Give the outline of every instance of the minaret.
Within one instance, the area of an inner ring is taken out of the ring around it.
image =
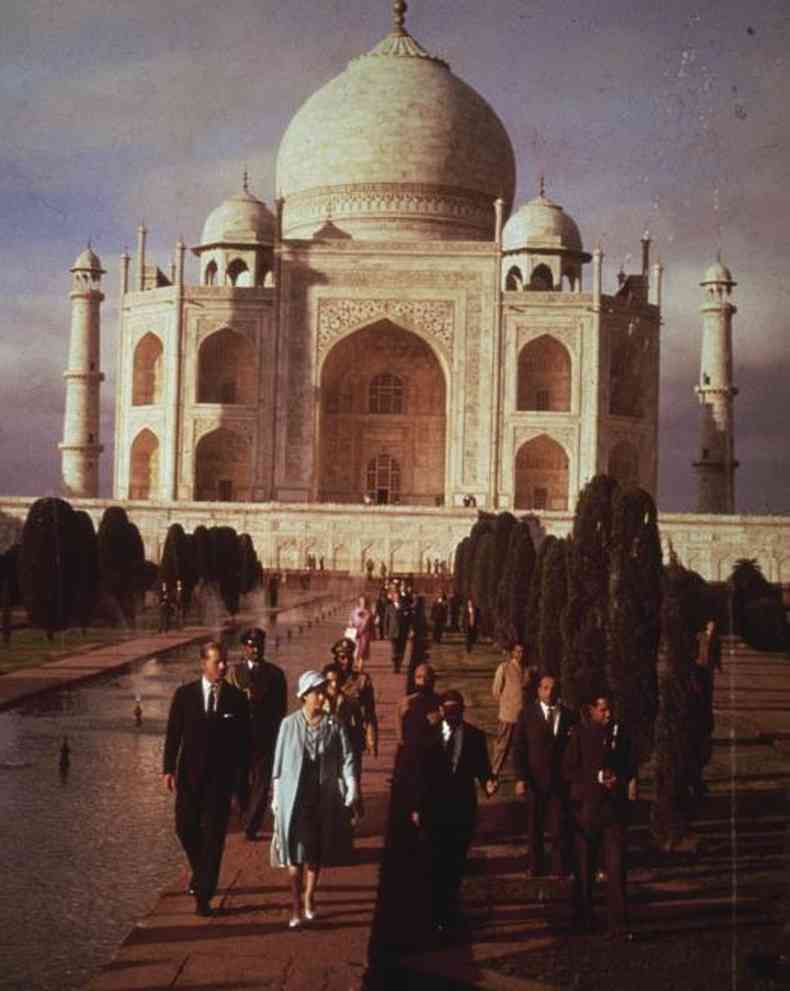
[[[70,294],[72,309],[71,332],[68,365],[64,375],[66,382],[66,398],[63,441],[59,446],[62,453],[62,473],[64,492],[67,497],[94,498],[98,495],[98,457],[102,450],[99,440],[100,409],[99,402],[100,384],[104,377],[99,368],[100,340],[100,305],[104,298],[100,287],[103,271],[100,260],[89,246],[77,259],[72,270],[72,286]]]
[[[700,381],[695,389],[701,405],[700,447],[699,458],[694,464],[697,475],[697,513],[735,513],[734,478],[737,465],[734,455],[734,432],[733,401],[738,391],[733,384],[732,318],[737,311],[729,298],[735,283],[729,270],[719,259],[706,270],[702,285],[706,298],[702,306],[703,330]]]

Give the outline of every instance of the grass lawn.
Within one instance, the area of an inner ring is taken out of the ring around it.
[[[83,633],[78,628],[56,633],[52,641],[48,640],[44,631],[29,627],[14,630],[9,646],[0,645],[0,675],[28,667],[42,665],[70,654],[148,634],[158,629],[158,616],[155,611],[150,610],[138,616],[136,630],[132,630],[124,626],[113,627],[104,625],[90,627]]]

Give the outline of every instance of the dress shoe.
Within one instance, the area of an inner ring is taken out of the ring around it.
[[[211,917],[214,913],[208,901],[200,899],[198,899],[196,903],[196,915],[203,917]]]

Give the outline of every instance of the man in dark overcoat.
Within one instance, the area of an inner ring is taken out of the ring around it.
[[[391,656],[394,673],[400,673],[411,624],[411,607],[395,590],[390,596],[384,618],[383,636],[391,642]]]
[[[189,892],[195,896],[197,913],[202,916],[211,915],[210,901],[216,891],[230,811],[232,793],[237,793],[240,809],[246,809],[248,797],[249,731],[249,708],[245,694],[225,681],[226,665],[223,646],[212,640],[201,648],[201,678],[177,688],[171,704],[164,747],[163,776],[165,788],[176,793],[175,809],[176,831],[192,870]]]
[[[626,836],[631,804],[637,797],[636,763],[633,748],[621,725],[613,721],[609,698],[600,692],[597,697],[591,697],[584,708],[586,716],[572,730],[564,756],[563,773],[569,784],[574,821],[575,875],[573,893],[575,922],[584,926],[592,926],[593,888],[598,862],[602,855],[607,878],[607,892],[609,937],[615,940],[632,938],[627,925],[626,892]]]
[[[460,922],[459,894],[468,852],[477,818],[478,786],[490,797],[497,790],[490,766],[485,733],[464,720],[464,699],[460,692],[452,690],[441,695],[441,718],[440,731],[424,754],[416,781],[417,787],[412,810],[413,821],[427,834],[430,853],[432,885],[432,915],[434,927],[441,932],[455,927]]]
[[[232,667],[228,677],[228,682],[245,693],[249,702],[251,741],[250,777],[250,800],[245,829],[245,839],[255,841],[268,805],[275,745],[281,721],[287,713],[287,684],[285,674],[281,668],[265,659],[266,633],[258,627],[244,631],[241,637],[243,660]]]

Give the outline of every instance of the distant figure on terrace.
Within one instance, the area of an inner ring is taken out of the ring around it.
[[[374,613],[370,610],[367,596],[359,596],[358,604],[352,609],[349,621],[349,625],[356,631],[356,646],[354,658],[360,670],[369,657],[370,651],[370,642],[373,636],[374,626]]]

